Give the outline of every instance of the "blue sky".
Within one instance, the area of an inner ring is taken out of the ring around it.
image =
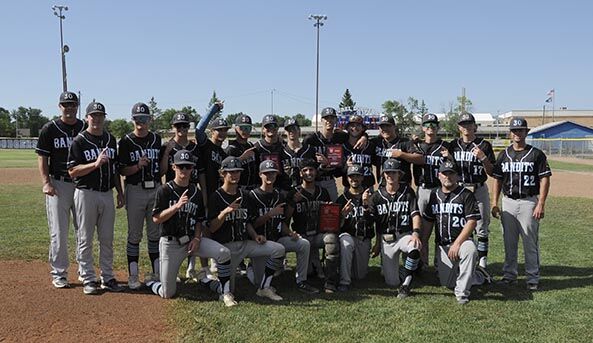
[[[0,59],[0,106],[9,109],[24,106],[41,108],[46,116],[54,116],[61,85],[58,19],[51,13],[51,4],[69,5],[64,24],[64,37],[71,50],[67,55],[68,84],[70,90],[82,91],[83,109],[93,97],[104,103],[111,118],[129,118],[132,104],[154,96],[161,108],[193,106],[203,113],[213,90],[225,101],[227,114],[242,111],[258,119],[271,111],[271,90],[275,89],[274,112],[284,115],[299,113],[312,115],[315,108],[315,30],[308,14],[324,14],[329,17],[321,32],[320,107],[337,106],[345,89],[349,88],[357,105],[378,109],[386,99],[405,100],[409,96],[424,99],[432,112],[439,112],[455,99],[464,86],[476,112],[500,113],[513,109],[540,109],[550,88],[556,89],[556,107],[566,106],[570,109],[593,109],[593,2],[589,1],[319,1],[304,0],[296,1],[70,1],[20,0],[2,3],[3,17],[0,23],[2,53]]]

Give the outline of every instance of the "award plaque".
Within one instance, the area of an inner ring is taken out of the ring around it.
[[[343,163],[343,146],[341,145],[328,145],[327,148],[327,157],[329,161],[329,166],[332,167],[342,167]]]
[[[331,203],[327,204],[321,204],[320,209],[319,228],[320,232],[331,233],[339,233],[340,215],[340,205]]]

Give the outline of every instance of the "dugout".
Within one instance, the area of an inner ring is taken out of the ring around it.
[[[539,148],[548,154],[567,155],[586,157],[593,156],[593,129],[589,127],[570,121],[561,121],[546,124],[531,129],[528,134],[527,139],[528,143]]]

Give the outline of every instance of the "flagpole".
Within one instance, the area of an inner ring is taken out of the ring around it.
[[[552,114],[553,122],[555,122],[555,89],[553,89],[552,100]]]
[[[542,125],[546,124],[545,123],[545,104],[543,105],[542,120]]]

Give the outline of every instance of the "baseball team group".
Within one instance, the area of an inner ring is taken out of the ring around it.
[[[188,138],[191,119],[186,113],[175,113],[171,123],[173,138],[165,142],[150,127],[152,116],[146,103],[136,103],[130,111],[134,129],[118,141],[105,129],[106,108],[95,100],[86,107],[86,122],[76,118],[80,102],[74,92],[63,92],[59,99],[60,117],[47,123],[41,130],[36,150],[46,203],[50,237],[49,258],[53,287],[68,288],[69,257],[67,245],[71,217],[75,228],[77,272],[85,294],[98,294],[101,289],[114,292],[125,290],[115,278],[113,269],[115,209],[125,207],[127,218],[128,289],[142,289],[139,264],[140,244],[145,232],[150,269],[143,276],[144,286],[165,299],[175,296],[179,271],[187,259],[186,276],[214,291],[225,306],[235,306],[235,277],[242,269],[260,297],[282,301],[272,279],[286,269],[286,253],[296,253],[295,280],[297,289],[307,294],[349,292],[352,282],[366,277],[370,258],[380,256],[381,272],[388,287],[398,287],[398,298],[410,297],[413,276],[429,265],[429,248],[433,231],[434,264],[440,284],[453,290],[458,304],[468,303],[472,286],[494,282],[487,265],[490,216],[501,219],[504,244],[503,276],[498,282],[509,286],[517,284],[519,237],[523,244],[527,290],[537,291],[540,282],[539,221],[543,218],[551,173],[544,152],[526,143],[528,124],[524,118],[512,118],[509,127],[511,144],[495,156],[491,143],[476,136],[477,125],[472,113],[462,113],[458,119],[459,138],[446,142],[439,137],[439,118],[432,113],[422,116],[423,137],[411,139],[401,136],[393,116],[380,116],[378,137],[369,137],[362,117],[353,114],[343,130],[336,129],[337,113],[332,107],[321,110],[320,130],[302,138],[298,121],[287,119],[281,132],[276,116],[263,116],[260,140],[251,139],[253,124],[250,116],[240,114],[232,124],[222,118],[212,119],[224,106],[217,102],[196,126],[195,139]],[[99,241],[99,278],[95,270],[93,243]],[[313,277],[323,280],[321,291],[307,281]],[[235,129],[235,139],[225,142],[229,129]],[[487,177],[493,177],[493,190],[488,190]],[[343,185],[343,194],[338,194],[337,180]]]

